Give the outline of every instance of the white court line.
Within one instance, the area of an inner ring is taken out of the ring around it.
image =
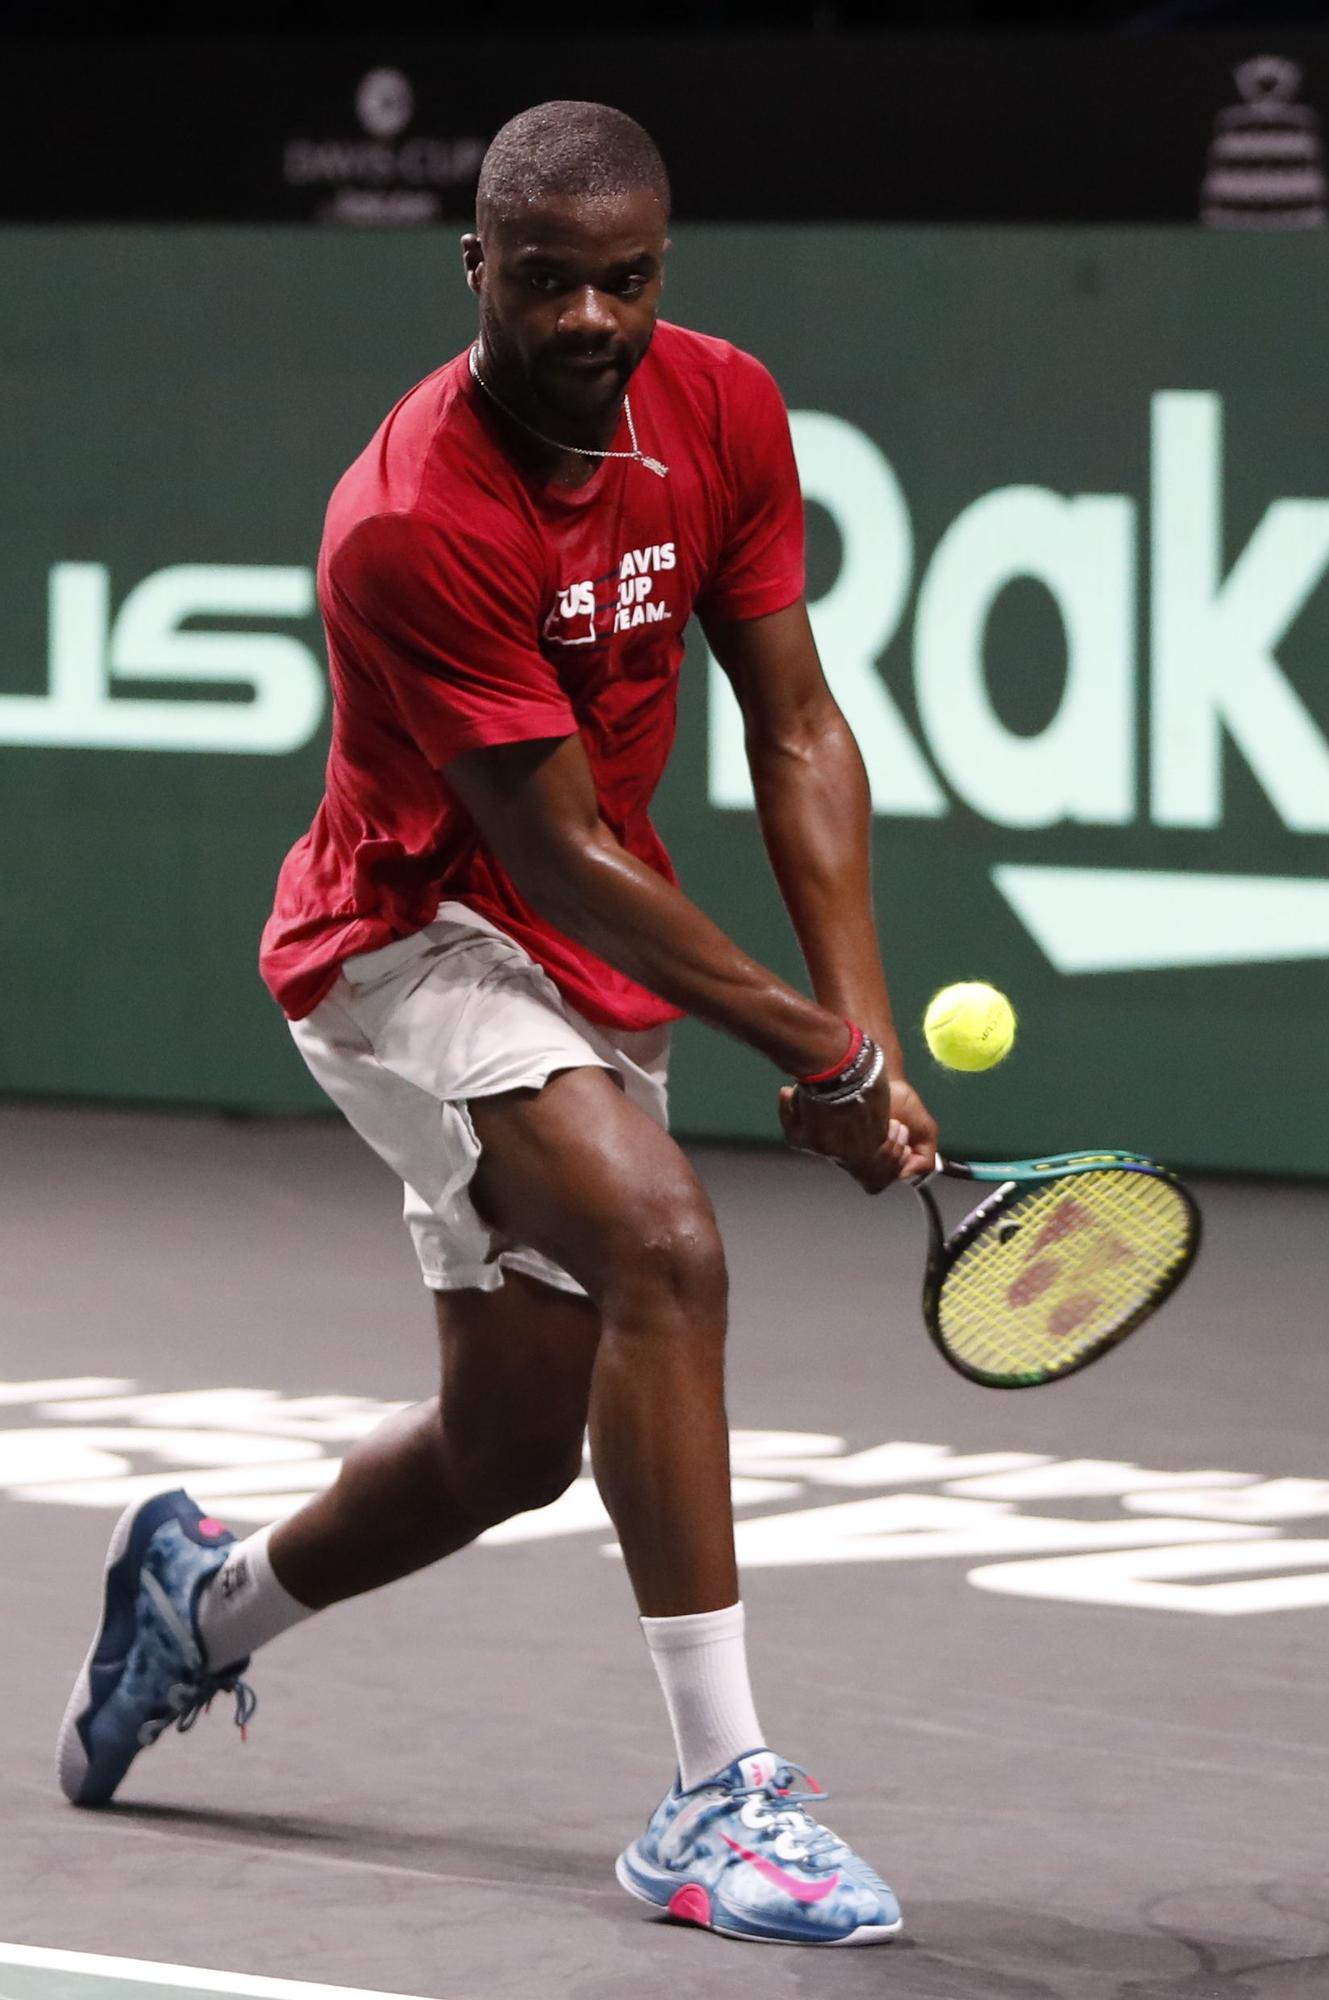
[[[130,1981],[143,1985],[166,1985],[227,1994],[254,1996],[254,2000],[413,2000],[412,1996],[278,1978],[273,1978],[64,1950],[0,1943],[0,1966],[11,1965]]]
[[[70,1400],[80,1397],[107,1397],[125,1392],[135,1387],[135,1383],[127,1378],[88,1377],[56,1378],[27,1381],[0,1381],[0,1405],[13,1405]]]

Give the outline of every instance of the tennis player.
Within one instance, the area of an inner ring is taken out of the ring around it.
[[[750,1690],[733,1543],[724,1383],[726,1264],[709,1201],[665,1125],[669,1024],[687,1012],[765,1056],[788,1080],[779,1109],[789,1141],[838,1161],[870,1193],[934,1163],[935,1126],[904,1075],[876,940],[869,880],[869,800],[860,756],[825,684],[803,602],[803,512],[785,412],[766,369],[727,343],[658,321],[670,202],[665,167],[646,132],[616,109],[566,101],[534,107],[502,128],[485,158],[463,266],[480,308],[477,342],[407,393],[333,492],[318,567],[335,705],[324,800],[282,869],[261,966],[308,1066],[353,1125],[404,1181],[406,1219],[438,1313],[443,1393],[392,1418],[349,1453],[333,1486],[285,1521],[239,1542],[179,1492],[129,1510],[112,1539],[102,1619],[61,1730],[60,1781],[76,1803],[109,1800],[139,1749],[224,1689],[247,1720],[249,1654],[315,1611],[433,1564],[507,1516],[552,1502],[578,1474],[588,1423],[595,1475],[620,1541],[676,1742],[676,1782],[617,1865],[624,1889],[689,1921],[741,1938],[832,1945],[888,1939],[902,1918],[880,1876],[809,1813],[819,1788],[766,1743]],[[685,624],[695,612],[741,703],[762,829],[817,997],[808,998],[746,955],[683,894],[647,813],[671,746]]]

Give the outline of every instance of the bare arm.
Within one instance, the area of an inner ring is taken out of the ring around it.
[[[748,956],[677,889],[625,850],[599,815],[593,780],[579,736],[475,750],[448,762],[446,776],[520,893],[549,923],[649,989],[769,1057],[785,1074],[799,1076],[832,1067],[846,1054],[847,1034],[841,1015],[799,993]],[[825,1110],[795,1141],[837,1160],[870,1192],[885,1186],[899,1173],[908,1153],[906,1128],[895,1121],[884,1089],[850,1106]]]
[[[907,1173],[933,1164],[936,1126],[905,1080],[905,1066],[882,965],[871,890],[871,805],[866,775],[856,743],[825,682],[804,603],[800,601],[785,610],[757,620],[707,624],[707,638],[734,687],[744,717],[747,751],[762,832],[781,893],[800,943],[816,996],[829,1009],[860,1024],[877,1040],[885,1055],[895,1114],[909,1126],[914,1146]]]
[[[831,1066],[843,1056],[848,1036],[839,1014],[806,997],[750,958],[678,889],[627,852],[599,816],[594,784],[579,736],[471,751],[448,763],[445,775],[521,894],[553,926],[658,995],[765,1054],[788,1075],[806,1074]]]

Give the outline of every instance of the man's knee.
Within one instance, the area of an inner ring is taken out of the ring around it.
[[[626,1203],[623,1222],[606,1244],[600,1303],[606,1318],[621,1325],[624,1319],[684,1318],[698,1333],[708,1326],[722,1330],[727,1297],[727,1270],[723,1246],[710,1202],[698,1183],[687,1181],[648,1191]]]

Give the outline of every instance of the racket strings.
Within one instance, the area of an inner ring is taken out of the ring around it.
[[[939,1328],[946,1345],[965,1366],[993,1376],[1044,1378],[1076,1364],[1132,1324],[1136,1314],[1165,1296],[1190,1263],[1195,1229],[1187,1200],[1173,1183],[1148,1173],[1102,1171],[1032,1188],[1013,1199],[961,1250],[944,1277],[938,1302]]]

